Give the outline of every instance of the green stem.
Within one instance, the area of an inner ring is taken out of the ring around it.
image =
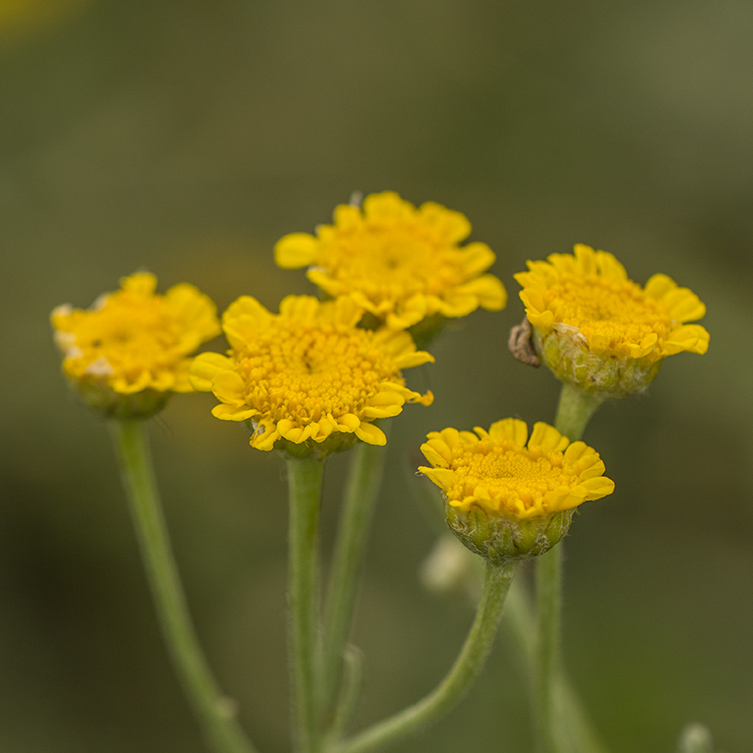
[[[576,441],[580,439],[590,418],[603,401],[603,397],[597,397],[584,391],[580,387],[567,383],[563,383],[560,395],[554,427],[572,441]]]
[[[553,710],[554,686],[556,679],[560,674],[560,628],[561,594],[562,544],[538,558],[536,572],[536,588],[538,607],[537,619],[538,623],[536,650],[537,659],[534,685],[535,699],[535,717],[537,721],[537,746],[540,753],[554,753],[561,750],[557,736],[559,731],[555,722]]]
[[[555,695],[554,705],[558,728],[562,730],[566,738],[566,750],[570,753],[606,753],[606,747],[594,729],[591,721],[584,709],[583,705],[575,690],[567,678],[562,672],[555,680]]]
[[[354,448],[334,552],[327,593],[323,653],[321,709],[325,723],[329,723],[334,716],[342,680],[343,656],[351,627],[356,595],[356,588],[374,509],[377,499],[386,456],[386,448],[372,445],[361,442]]]
[[[553,713],[556,717],[556,725],[566,738],[563,749],[571,753],[606,753],[606,748],[595,731],[574,689],[562,670],[553,677],[554,685]],[[535,692],[533,670],[536,660],[536,630],[533,606],[524,583],[519,579],[512,585],[506,601],[504,622],[511,632],[524,665],[532,671],[526,673],[532,682],[531,689],[532,697]]]
[[[517,567],[517,561],[501,567],[486,563],[484,586],[474,622],[459,656],[448,674],[438,687],[423,699],[410,707],[360,733],[353,738],[334,745],[332,749],[333,753],[364,753],[378,749],[416,732],[436,721],[461,699],[476,679],[484,665],[493,644],[507,592]]]
[[[289,555],[288,594],[290,615],[289,644],[294,700],[297,751],[301,753],[315,753],[320,745],[316,705],[319,612],[318,595],[318,558],[320,503],[325,460],[309,457],[301,458],[287,457],[289,492]]]
[[[364,684],[363,659],[360,650],[351,645],[345,645],[343,660],[343,676],[335,714],[328,730],[329,741],[337,740],[341,737],[355,715]]]
[[[235,720],[234,702],[221,694],[202,653],[191,622],[163,518],[149,453],[144,425],[141,420],[123,419],[110,422],[122,476],[155,606],[170,656],[190,702],[200,722],[208,746],[217,753],[252,753],[254,749]]]
[[[562,725],[557,723],[554,700],[557,678],[561,676],[560,641],[561,590],[563,546],[562,542],[549,552],[538,558],[536,570],[537,611],[535,691],[535,715],[539,753],[558,753],[564,750]],[[576,386],[564,382],[561,392],[554,427],[573,442],[580,439],[590,418],[603,400],[588,393]]]

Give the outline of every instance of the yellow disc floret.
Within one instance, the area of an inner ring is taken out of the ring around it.
[[[554,428],[542,422],[536,423],[529,439],[527,424],[517,419],[505,419],[492,425],[488,432],[478,426],[473,433],[449,428],[442,431],[430,433],[421,450],[433,468],[423,467],[419,469],[443,490],[449,505],[463,511],[476,507],[507,518],[524,519],[539,517],[574,508],[586,501],[597,499],[612,493],[615,483],[603,476],[605,468],[597,452],[580,441],[572,443]]]
[[[282,268],[309,267],[307,277],[331,297],[348,296],[380,321],[395,329],[408,328],[436,314],[446,318],[462,317],[481,307],[490,310],[501,310],[506,302],[506,292],[499,279],[490,274],[482,274],[494,263],[495,255],[486,244],[477,242],[461,247],[460,243],[470,234],[471,228],[466,216],[429,201],[417,208],[392,191],[366,196],[362,209],[352,205],[339,205],[334,212],[334,224],[320,226],[315,235],[295,233],[284,236],[275,246],[275,259]]]
[[[418,351],[408,333],[384,329],[372,331],[355,327],[364,311],[349,299],[323,303],[310,296],[289,296],[282,301],[279,315],[272,314],[255,299],[245,296],[233,303],[223,315],[223,328],[231,346],[227,354],[205,353],[197,358],[191,370],[191,382],[198,391],[212,391],[221,402],[212,411],[217,418],[234,421],[250,421],[253,428],[251,446],[261,450],[271,450],[279,440],[313,449],[333,435],[340,435],[332,445],[356,438],[371,444],[385,444],[385,435],[372,421],[400,414],[405,402],[431,403],[431,393],[422,396],[406,387],[400,370],[434,360],[429,353]]]
[[[73,384],[93,406],[118,415],[153,413],[149,406],[167,398],[171,392],[192,392],[187,373],[192,353],[204,342],[220,333],[215,304],[189,283],[171,287],[164,295],[155,294],[157,279],[149,273],[138,273],[121,280],[121,290],[102,295],[89,310],[75,309],[67,305],[56,308],[51,315],[56,343],[64,355],[63,370]],[[130,401],[121,399],[129,396],[142,396]]]

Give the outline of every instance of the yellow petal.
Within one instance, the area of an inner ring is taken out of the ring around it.
[[[420,449],[425,458],[429,462],[435,467],[439,467],[446,468],[452,459],[452,454],[445,444],[443,453],[442,443],[432,442],[422,444]]]
[[[460,318],[466,316],[474,311],[478,308],[478,300],[476,296],[470,293],[464,293],[457,288],[448,292],[438,308],[439,313],[448,318]]]
[[[357,227],[362,223],[363,217],[361,210],[355,206],[342,204],[336,207],[333,214],[333,220],[338,230],[347,231]]]
[[[146,297],[153,295],[156,289],[157,283],[157,279],[153,274],[145,272],[140,272],[124,278],[121,278],[120,283],[123,290],[139,296]]]
[[[383,431],[373,424],[371,423],[362,423],[353,431],[359,439],[369,444],[382,446],[386,444],[386,436]]]
[[[319,243],[315,237],[306,233],[291,233],[280,239],[274,246],[274,257],[277,265],[285,269],[293,269],[313,265],[317,260],[319,249]]]
[[[615,486],[614,481],[606,477],[602,477],[592,478],[585,481],[580,485],[587,491],[587,499],[592,500],[598,499],[613,493]]]
[[[360,424],[360,420],[356,415],[348,413],[338,417],[338,431],[353,432]]]
[[[579,271],[583,275],[595,275],[597,272],[596,253],[593,248],[583,244],[576,244],[574,247],[575,264]]]
[[[421,220],[435,229],[439,238],[447,244],[456,244],[468,237],[472,229],[469,220],[461,213],[447,208],[435,202],[427,202],[422,204],[418,211]]]
[[[517,446],[521,447],[525,446],[528,436],[528,426],[523,420],[511,418],[498,421],[490,426],[489,433],[490,438],[494,441],[498,441],[504,437],[508,438]]]
[[[386,191],[381,193],[371,194],[366,197],[363,202],[363,212],[368,220],[376,219],[381,220],[402,217],[409,217],[415,210],[413,206],[408,202],[401,199],[396,192]]]
[[[602,251],[596,251],[596,260],[597,266],[602,276],[620,282],[625,282],[628,278],[625,267],[610,253]]]
[[[384,406],[379,407],[373,406],[366,406],[363,410],[363,417],[369,419],[376,419],[392,417],[399,415],[402,411],[402,402],[400,405]]]
[[[257,430],[252,436],[250,440],[251,447],[263,451],[270,451],[273,449],[276,442],[280,437],[279,432],[270,428],[272,427],[258,427],[261,428],[268,428],[270,429],[261,433]]]
[[[584,455],[586,453],[590,451],[593,452],[591,448],[582,441],[576,441],[569,445],[565,451],[564,456],[565,462],[571,465],[575,465]]]
[[[226,404],[218,404],[212,410],[212,415],[221,420],[234,421],[244,421],[258,414],[257,410],[245,407],[238,407]]]
[[[205,392],[211,391],[212,387],[212,381],[219,372],[224,371],[231,371],[235,368],[233,362],[229,359],[217,353],[206,352],[201,354],[194,359],[191,364],[189,377],[191,384],[196,391]]]
[[[315,319],[320,306],[319,300],[313,296],[299,295],[289,295],[282,300],[279,307],[280,315],[302,322],[311,321]]]
[[[694,293],[686,288],[677,288],[663,298],[663,302],[667,307],[670,315],[675,321],[684,322],[692,321],[703,318],[706,312],[706,307]]]
[[[664,274],[659,273],[652,276],[647,282],[644,289],[646,295],[657,300],[661,299],[669,292],[678,286],[671,278]]]
[[[240,375],[233,371],[218,371],[212,381],[212,390],[216,396],[225,402],[230,403],[238,401],[243,401],[246,388],[245,382]]]
[[[464,274],[468,277],[475,277],[486,271],[494,262],[496,257],[494,253],[487,244],[479,242],[473,242],[462,248],[461,257],[461,263]]]
[[[444,490],[448,489],[455,483],[455,474],[453,471],[442,468],[435,468],[419,467],[418,470],[430,479],[438,486]],[[454,500],[449,503],[456,506]]]
[[[435,359],[431,354],[425,351],[413,351],[397,357],[395,360],[396,367],[401,370],[428,363],[434,363]]]
[[[464,295],[471,295],[475,297],[477,301],[477,305],[486,310],[493,311],[503,310],[507,302],[507,293],[501,281],[493,275],[489,274],[470,281],[458,287],[457,290]]]
[[[683,326],[672,332],[662,346],[662,355],[670,355],[685,351],[698,354],[703,354],[707,352],[710,338],[708,331],[700,325],[694,324],[683,325]]]
[[[536,422],[534,426],[530,439],[528,443],[529,448],[538,447],[545,453],[549,453],[558,450],[562,451],[570,444],[569,439],[561,434],[560,432],[550,425],[543,422]]]

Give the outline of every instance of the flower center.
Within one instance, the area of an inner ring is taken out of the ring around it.
[[[379,385],[386,380],[403,383],[394,365],[373,342],[373,333],[363,330],[346,329],[335,325],[306,325],[299,321],[279,320],[253,344],[250,350],[235,354],[241,365],[241,374],[247,386],[246,402],[263,414],[269,414],[276,423],[284,418],[302,422],[317,421],[328,414],[338,417],[350,413],[360,415],[368,399],[379,392]]]
[[[456,477],[456,488],[447,491],[449,499],[461,499],[475,494],[480,484],[487,488],[490,498],[501,503],[512,498],[520,499],[527,508],[540,503],[547,492],[570,486],[577,482],[577,474],[571,469],[563,466],[563,452],[556,451],[545,454],[537,447],[527,448],[509,443],[501,445],[482,440],[471,450],[462,450],[453,456],[452,468]]]
[[[376,303],[386,300],[405,299],[417,293],[439,295],[448,288],[461,284],[464,280],[458,251],[446,246],[423,227],[409,223],[397,223],[385,226],[366,225],[347,232],[339,232],[328,242],[323,244],[321,265],[335,279],[363,292],[368,298]]]
[[[175,323],[166,316],[162,306],[155,303],[138,306],[125,306],[111,300],[99,311],[87,312],[86,316],[79,319],[79,326],[75,329],[71,344],[75,350],[68,355],[79,361],[83,368],[96,361],[101,365],[105,361],[114,372],[125,378],[133,378],[144,370],[151,371],[173,364],[185,355]]]
[[[600,335],[608,341],[608,347],[613,348],[624,342],[640,343],[643,338],[654,333],[663,341],[671,331],[673,322],[665,309],[657,300],[647,297],[641,287],[632,281],[614,281],[593,274],[586,278],[564,275],[557,283],[553,284],[548,292],[549,306],[559,321],[576,328],[589,340],[595,335]]]

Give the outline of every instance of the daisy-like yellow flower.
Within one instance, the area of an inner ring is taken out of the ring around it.
[[[420,471],[441,488],[446,500],[446,515],[451,528],[466,545],[478,554],[501,562],[513,557],[526,557],[544,553],[567,533],[574,508],[589,500],[594,500],[612,493],[615,483],[604,476],[605,467],[597,452],[581,441],[572,442],[553,427],[543,422],[536,423],[529,438],[526,422],[510,418],[493,423],[488,431],[476,426],[473,433],[452,428],[430,433],[421,451],[433,467],[419,467]]]
[[[653,380],[664,357],[684,351],[701,354],[708,350],[709,334],[701,325],[687,323],[704,317],[706,307],[692,291],[680,287],[665,274],[655,274],[643,287],[628,279],[625,268],[613,255],[580,244],[575,246],[573,254],[551,254],[546,261],[528,262],[529,271],[514,276],[523,288],[519,294],[526,307],[526,315],[534,329],[534,344],[540,356],[561,380],[576,384],[590,392],[602,393],[606,396],[622,396],[641,390]]]
[[[155,294],[157,280],[153,274],[137,273],[121,280],[121,290],[100,296],[90,309],[84,310],[65,305],[56,308],[51,315],[55,341],[64,356],[62,368],[72,385],[91,406],[108,414],[123,417],[146,416],[161,408],[172,392],[193,392],[188,376],[191,355],[204,342],[220,334],[220,328],[214,303],[194,286],[185,283],[174,286],[163,295]]]
[[[253,430],[250,445],[260,450],[285,449],[298,455],[316,451],[321,455],[350,446],[358,439],[373,445],[385,445],[385,435],[372,421],[398,415],[406,402],[432,403],[432,393],[422,395],[407,388],[400,370],[435,360],[429,353],[418,351],[408,333],[386,329],[371,331],[356,327],[364,311],[347,297],[323,303],[311,296],[288,296],[281,302],[279,314],[273,314],[252,297],[244,296],[235,301],[223,315],[222,327],[232,348],[225,355],[205,353],[198,356],[191,367],[191,381],[196,390],[213,392],[220,402],[211,412],[222,420],[249,422]]]
[[[331,297],[349,296],[379,321],[394,329],[408,328],[432,317],[452,318],[465,316],[479,307],[489,310],[501,310],[506,302],[506,292],[500,280],[491,274],[482,274],[494,263],[495,255],[486,244],[477,242],[459,245],[471,233],[471,225],[464,215],[432,202],[416,207],[392,192],[367,195],[361,208],[350,205],[339,205],[334,212],[334,224],[318,226],[316,235],[301,233],[286,234],[276,245],[274,251],[277,264],[284,268],[309,267],[307,277]]]

